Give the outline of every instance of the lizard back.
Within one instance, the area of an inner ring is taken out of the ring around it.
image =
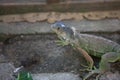
[[[81,47],[87,51],[92,55],[100,57],[102,55],[108,52],[119,52],[120,54],[120,45],[117,43],[108,39],[101,37],[87,34],[83,34],[77,33],[75,37],[77,40],[77,44],[81,45],[79,46]]]

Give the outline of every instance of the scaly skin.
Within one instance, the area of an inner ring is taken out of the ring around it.
[[[120,45],[115,42],[111,41],[112,40],[105,39],[105,38],[92,35],[85,34],[81,34],[76,31],[75,28],[67,26],[60,22],[56,22],[58,23],[53,24],[51,27],[53,31],[57,34],[61,41],[65,45],[71,44],[71,45],[82,53],[86,59],[90,64],[89,66],[91,70],[93,66],[93,61],[91,57],[88,54],[101,58],[101,60],[99,64],[99,69],[93,70],[84,78],[84,80],[91,76],[92,74],[97,73],[103,73],[109,70],[110,70],[110,64],[108,63],[113,62],[115,62],[119,60],[120,60]]]

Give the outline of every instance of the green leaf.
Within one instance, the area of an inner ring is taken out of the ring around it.
[[[17,80],[33,80],[31,74],[28,72],[20,72],[18,75]]]

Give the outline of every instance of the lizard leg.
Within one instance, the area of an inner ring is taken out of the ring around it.
[[[97,73],[103,74],[105,72],[110,70],[110,62],[114,62],[120,59],[120,54],[118,53],[112,52],[111,52],[104,54],[101,58],[100,64],[99,65],[99,69],[92,70],[90,73],[89,72],[87,76],[85,76],[83,80],[86,80],[87,79],[94,74]]]
[[[105,54],[104,54],[101,59],[101,61],[99,65],[99,70],[102,71],[106,71],[110,70],[110,62],[115,62],[120,59],[120,53],[113,52],[109,52]]]
[[[83,49],[79,47],[76,47],[79,52],[81,52],[81,53],[84,57],[89,63],[89,66],[87,70],[92,70],[94,62],[92,58],[91,59],[91,55],[90,57],[89,54]]]
[[[57,44],[58,45],[64,46],[69,44],[69,43],[62,40],[59,40],[55,41]]]

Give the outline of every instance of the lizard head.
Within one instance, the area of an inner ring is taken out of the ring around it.
[[[53,24],[52,23],[51,27],[53,31],[57,34],[59,38],[66,41],[70,41],[74,39],[75,31],[75,29],[64,24],[65,23],[59,22],[57,22]]]

